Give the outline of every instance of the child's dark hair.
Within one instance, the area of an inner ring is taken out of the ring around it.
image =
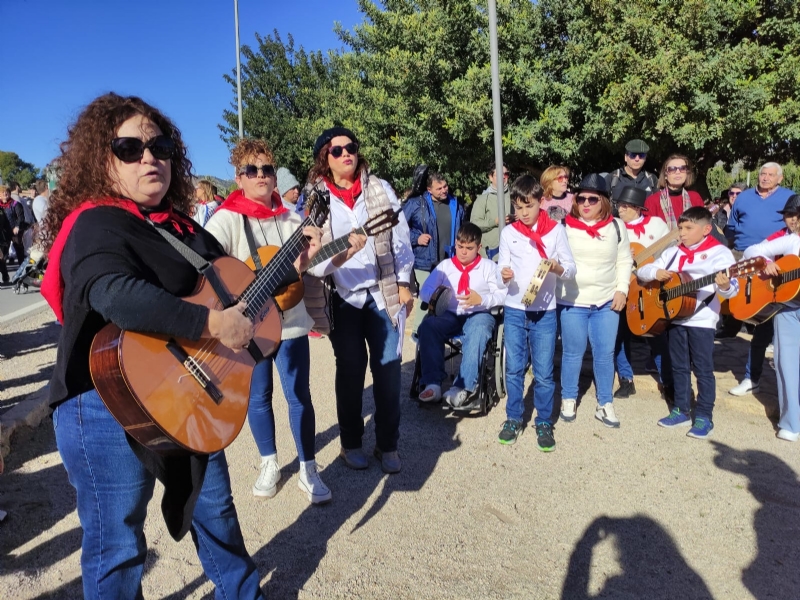
[[[701,225],[712,224],[712,216],[709,210],[705,207],[693,206],[683,212],[678,220],[678,224],[685,222],[690,222]]]
[[[471,222],[463,222],[456,235],[456,240],[462,243],[467,244],[475,242],[475,243],[480,244],[481,243],[482,235],[480,228],[475,224]]]
[[[512,203],[518,203],[527,204],[535,200],[540,201],[543,196],[543,188],[535,177],[527,174],[519,177],[514,181],[510,188],[510,196]]]

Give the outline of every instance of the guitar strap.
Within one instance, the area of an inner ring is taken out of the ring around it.
[[[243,220],[243,225],[246,239],[250,253],[257,271],[258,273],[263,267],[259,256],[251,227],[247,216],[243,214],[242,216]]]

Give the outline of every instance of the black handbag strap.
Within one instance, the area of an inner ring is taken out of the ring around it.
[[[253,232],[247,216],[242,214],[245,235],[251,256],[255,266],[256,272],[259,272],[263,268],[254,238]]]

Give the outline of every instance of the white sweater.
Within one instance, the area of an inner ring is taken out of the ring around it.
[[[627,231],[621,219],[615,219],[619,229],[619,238],[614,223],[610,222],[600,230],[600,238],[593,238],[585,231],[566,225],[566,234],[576,265],[576,274],[574,280],[559,280],[556,295],[557,304],[562,305],[587,307],[592,306],[601,306],[612,300],[615,292],[628,293],[633,262]]]
[[[761,256],[773,262],[777,257],[791,254],[796,255],[800,254],[800,237],[796,234],[790,234],[771,240],[766,240],[749,247],[744,251],[743,258],[750,258]],[[800,297],[796,297],[795,299],[785,305],[787,310],[793,310],[800,309]]]
[[[481,296],[482,300],[480,305],[472,307],[466,307],[456,298],[459,280],[462,274],[453,263],[451,259],[446,259],[438,264],[423,284],[420,290],[420,301],[429,302],[431,296],[439,286],[448,286],[453,292],[448,308],[450,312],[461,315],[484,312],[492,308],[503,304],[507,291],[502,281],[498,267],[492,260],[482,259],[469,273],[469,287]]]
[[[538,268],[542,258],[531,240],[511,226],[502,228],[499,248],[498,263],[499,268],[509,267],[514,273],[513,279],[508,282],[508,294],[505,300],[505,306],[520,310],[536,311],[553,310],[556,306],[556,283],[559,278],[563,280],[574,278],[576,271],[576,265],[568,243],[565,228],[559,223],[553,229],[542,237],[546,255],[557,260],[564,269],[562,276],[557,276],[553,273],[548,273],[534,302],[526,307],[521,301],[527,291],[533,276]]]
[[[226,253],[244,262],[251,256],[244,231],[242,215],[225,209],[223,204],[207,222],[205,229],[219,241]],[[258,247],[269,245],[280,247],[300,226],[304,220],[296,213],[289,211],[275,218],[261,220],[251,217],[247,217],[252,229],[255,242]],[[307,335],[313,325],[313,321],[306,311],[305,305],[302,300],[298,305],[282,313],[282,328],[281,339],[293,339]]]

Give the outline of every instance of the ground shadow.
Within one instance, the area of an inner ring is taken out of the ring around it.
[[[2,354],[8,359],[26,354],[32,352],[55,347],[57,343],[61,330],[61,326],[54,321],[50,321],[35,329],[20,331],[11,331],[2,333]]]
[[[655,520],[643,515],[628,518],[600,517],[592,522],[576,545],[570,557],[569,565],[562,589],[561,600],[579,600],[592,598],[639,599],[705,599],[713,598],[704,581],[687,563],[669,534]],[[606,577],[597,593],[590,593],[590,578],[592,574],[592,560],[598,546],[608,541],[613,544],[619,569],[615,574]]]
[[[757,556],[742,572],[741,581],[754,597],[759,600],[797,597],[800,589],[800,546],[797,541],[797,524],[800,520],[800,482],[795,471],[779,458],[769,453],[756,450],[738,450],[714,440],[715,455],[714,462],[718,468],[746,477],[748,481],[748,490],[761,505],[754,513],[753,526],[757,541]]]

